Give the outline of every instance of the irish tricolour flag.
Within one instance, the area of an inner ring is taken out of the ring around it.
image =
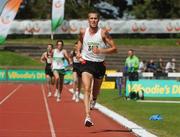
[[[15,17],[20,5],[22,1],[23,0],[7,0],[9,1],[5,0],[6,1],[2,0],[4,5],[1,9],[3,10],[1,10],[0,19],[0,44],[4,42],[6,38],[12,22],[13,22],[14,18]]]
[[[51,25],[53,33],[63,22],[64,16],[64,10],[65,0],[53,0],[52,9],[52,18]]]
[[[4,8],[4,7],[8,1],[9,0],[0,0],[0,16],[2,12],[2,11]]]

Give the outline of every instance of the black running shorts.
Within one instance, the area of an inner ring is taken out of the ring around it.
[[[80,66],[81,68],[81,63],[73,63],[73,72],[78,72],[76,73],[80,76],[81,75]]]
[[[94,62],[85,60],[81,65],[81,69],[80,69],[82,74],[82,72],[87,72],[93,75],[94,78],[101,79],[104,77],[106,69],[105,64],[104,62]]]
[[[45,68],[45,74],[50,76],[51,78],[53,75],[53,71],[52,73],[51,65],[49,64],[47,64]]]

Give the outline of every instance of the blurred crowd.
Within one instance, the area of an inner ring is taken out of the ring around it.
[[[155,60],[151,59],[148,61],[144,60],[140,61],[139,66],[138,72],[140,73],[143,72],[147,72],[160,73],[158,74],[163,73],[174,72],[178,71],[176,69],[176,59],[174,58],[170,59],[168,62],[164,62],[162,58],[161,59],[160,57],[158,61],[153,61]]]

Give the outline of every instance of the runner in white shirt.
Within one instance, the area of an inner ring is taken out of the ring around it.
[[[66,50],[64,49],[63,48],[64,44],[62,40],[58,40],[56,43],[56,47],[53,52],[53,57],[52,68],[55,79],[55,83],[56,89],[54,96],[57,97],[57,100],[55,101],[59,102],[61,98],[62,88],[63,90],[64,79],[65,69],[64,62],[65,58],[67,60],[69,64],[71,64],[71,60]]]
[[[92,87],[92,91],[93,99],[91,104],[94,105],[96,101],[102,82],[106,69],[104,61],[105,59],[105,54],[108,54],[113,53],[117,51],[117,49],[112,39],[108,33],[107,29],[102,29],[98,27],[99,17],[98,13],[94,12],[90,12],[88,15],[88,19],[89,27],[80,31],[80,37],[78,43],[77,56],[81,62],[82,63],[81,67],[82,77],[82,81],[84,85],[84,97],[85,113],[86,117],[84,122],[85,126],[89,127],[94,125],[91,119],[90,114],[91,87]],[[80,52],[81,48],[82,50],[80,54]]]

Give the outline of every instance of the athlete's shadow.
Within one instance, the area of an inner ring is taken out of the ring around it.
[[[92,133],[96,134],[95,133],[108,132],[132,132],[132,130],[130,129],[122,129],[118,130],[110,129],[102,129],[102,130],[90,132]]]
[[[90,110],[94,111],[98,111],[98,109],[96,108],[91,108]]]

